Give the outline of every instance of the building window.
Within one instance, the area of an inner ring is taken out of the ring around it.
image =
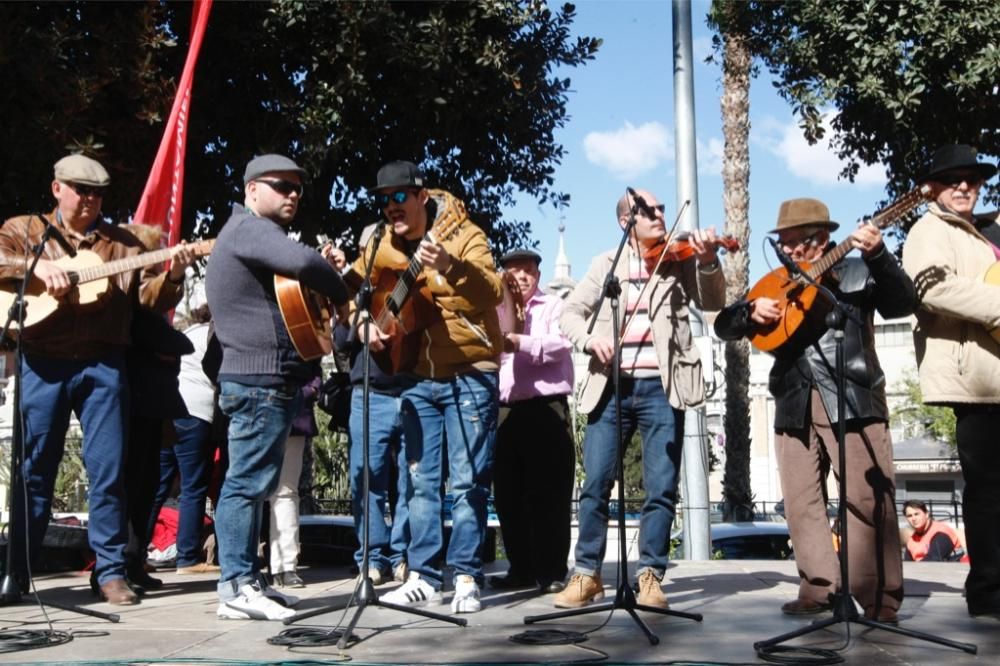
[[[950,502],[956,497],[954,480],[950,479],[908,479],[905,483],[906,498],[910,498],[935,501],[943,501]]]
[[[910,323],[890,323],[880,324],[875,326],[875,341],[876,347],[905,347],[912,346],[912,332]]]

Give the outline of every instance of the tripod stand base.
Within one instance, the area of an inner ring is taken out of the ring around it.
[[[840,606],[835,606],[836,610],[832,618],[816,621],[805,627],[770,639],[754,643],[753,648],[759,652],[778,645],[794,638],[820,630],[833,625],[842,623],[847,624],[852,623],[871,628],[879,629],[960,650],[970,654],[976,654],[978,649],[976,645],[954,641],[926,633],[903,628],[869,619],[859,615],[852,605],[848,611],[841,610]]]
[[[624,581],[619,587],[614,601],[577,609],[573,609],[535,616],[527,616],[522,620],[526,624],[532,624],[537,622],[602,612],[608,610],[624,609],[628,613],[646,636],[652,646],[659,644],[659,639],[648,627],[635,611],[638,610],[699,621],[703,619],[701,614],[684,612],[643,605],[637,602],[634,591]]]
[[[283,620],[283,624],[288,625],[298,621],[337,610],[344,610],[355,604],[356,609],[337,644],[338,649],[345,649],[360,618],[365,609],[370,606],[377,606],[426,618],[445,622],[464,627],[469,623],[465,618],[453,617],[424,610],[381,601],[375,592],[373,583],[368,576],[359,581],[352,596],[353,601],[343,606],[328,606],[304,612]]]
[[[8,574],[3,577],[2,583],[0,583],[0,606],[18,604],[22,598],[21,588],[16,579],[13,575]]]

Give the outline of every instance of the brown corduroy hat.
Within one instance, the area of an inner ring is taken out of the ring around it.
[[[827,206],[819,200],[810,198],[798,198],[785,201],[780,205],[777,226],[767,233],[778,233],[784,230],[806,226],[825,226],[832,231],[839,228],[839,223],[830,220],[829,210]]]

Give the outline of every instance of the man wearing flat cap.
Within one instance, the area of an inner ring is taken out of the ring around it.
[[[411,261],[420,269],[410,299],[418,299],[430,311],[417,320],[410,361],[392,369],[396,373],[406,373],[409,384],[402,392],[401,417],[411,484],[408,498],[410,540],[406,555],[410,576],[402,586],[381,597],[386,602],[410,607],[440,602],[443,574],[439,561],[442,551],[454,573],[451,606],[453,614],[480,611],[480,587],[484,581],[480,546],[484,541],[497,419],[497,374],[503,343],[496,307],[502,299],[502,289],[485,233],[469,219],[463,203],[447,191],[427,188],[421,170],[412,162],[394,161],[379,168],[373,194],[387,221],[385,230],[374,249],[374,260],[367,251],[352,266],[362,276],[370,259],[373,284],[388,285],[386,278]],[[373,321],[368,331],[373,355],[407,342],[391,336],[400,329],[391,321],[384,331]],[[445,550],[441,517],[445,459],[452,498],[453,530]],[[384,303],[387,295],[378,289],[372,301]]]
[[[99,596],[113,604],[136,604],[137,598],[126,582],[125,553],[128,535],[124,505],[123,466],[129,393],[124,356],[130,341],[130,326],[135,308],[147,308],[164,314],[180,301],[185,269],[194,260],[191,251],[178,245],[168,273],[159,265],[109,276],[106,294],[95,304],[80,306],[69,273],[70,254],[86,250],[105,262],[133,257],[145,251],[141,242],[128,231],[99,219],[103,195],[111,180],[106,170],[96,160],[75,153],[56,161],[51,189],[57,207],[51,213],[20,216],[8,220],[0,230],[0,279],[22,279],[32,259],[31,249],[40,243],[48,226],[63,237],[66,247],[49,236],[33,274],[40,291],[56,299],[54,312],[22,332],[21,405],[24,427],[25,460],[23,469],[28,498],[29,525],[14,532],[20,536],[27,535],[32,558],[39,552],[51,511],[52,494],[71,411],[75,412],[83,428],[83,459],[88,479],[89,541],[96,555],[95,567]],[[24,548],[14,545],[15,575],[25,572]],[[15,491],[13,514],[18,521],[24,513],[22,494]],[[40,301],[26,304],[29,313],[48,306]]]
[[[539,288],[541,256],[531,250],[518,248],[500,258],[501,267],[517,284],[524,311],[523,330],[505,331],[506,351],[501,357],[500,382],[500,409],[494,468],[494,496],[509,567],[506,576],[492,578],[491,585],[497,589],[534,588],[544,593],[556,593],[563,590],[570,544],[572,491],[574,486],[575,449],[570,423],[567,398],[574,388],[572,345],[558,327],[563,301],[557,296],[544,294]]]
[[[910,315],[916,304],[913,284],[883,243],[877,227],[863,223],[849,236],[851,247],[861,249],[861,258],[846,257],[829,270],[822,282],[852,314],[845,321],[843,346],[846,369],[846,394],[845,399],[848,496],[848,556],[851,575],[851,591],[869,619],[895,624],[903,595],[901,553],[895,504],[892,448],[885,392],[885,378],[874,349],[874,311],[888,319]],[[838,476],[838,397],[835,367],[835,331],[818,321],[807,339],[792,339],[776,350],[768,387],[775,400],[775,445],[788,525],[800,579],[798,598],[783,605],[781,611],[790,615],[807,615],[831,610],[830,594],[840,590],[839,559],[832,543],[827,513],[826,481],[831,467]],[[840,226],[831,220],[827,206],[816,199],[800,198],[781,203],[777,227],[770,232],[778,235],[778,245],[793,261],[813,264],[831,249],[830,232]],[[742,300],[725,308],[716,319],[715,331],[722,339],[734,340],[773,326],[783,314],[776,299],[761,297],[752,301]]]
[[[976,151],[968,145],[947,145],[937,150],[919,182],[931,185],[935,199],[909,232],[903,250],[903,265],[916,285],[919,304],[914,335],[923,402],[951,407],[956,415],[956,439],[964,478],[963,511],[967,544],[971,563],[965,591],[969,614],[1000,616],[1000,450],[995,437],[1000,428],[1000,280],[983,278],[1000,256],[1000,230],[996,212],[977,216],[974,211],[982,185],[996,174],[996,165],[979,161]]]
[[[278,488],[285,443],[302,400],[301,387],[315,376],[312,364],[297,353],[282,318],[274,288],[274,275],[291,278],[342,306],[348,294],[327,247],[322,254],[288,238],[287,229],[296,215],[303,191],[304,170],[288,157],[269,153],[250,160],[244,174],[244,205],[234,204],[233,211],[219,235],[206,270],[206,294],[223,356],[218,376],[220,409],[231,419],[228,434],[229,466],[220,495],[215,524],[221,570],[217,616],[226,619],[282,619],[295,613],[288,607],[299,600],[270,587],[260,572],[257,548],[259,542],[263,502]]]

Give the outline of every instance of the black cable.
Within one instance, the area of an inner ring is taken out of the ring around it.
[[[512,642],[525,645],[564,645],[582,643],[588,640],[587,634],[579,632],[556,630],[531,630],[507,637]]]
[[[282,631],[278,634],[267,639],[267,643],[271,645],[291,647],[323,647],[337,644],[343,635],[341,630],[336,628],[328,629],[323,629],[311,627],[293,627]],[[352,634],[349,639],[356,639]]]
[[[799,646],[792,646],[774,645],[756,649],[757,656],[768,662],[780,664],[811,665],[839,664],[844,662],[844,658],[835,650],[829,649]]]
[[[10,629],[0,630],[0,653],[14,652],[62,645],[70,642],[74,639],[71,633],[52,629],[42,630]]]

